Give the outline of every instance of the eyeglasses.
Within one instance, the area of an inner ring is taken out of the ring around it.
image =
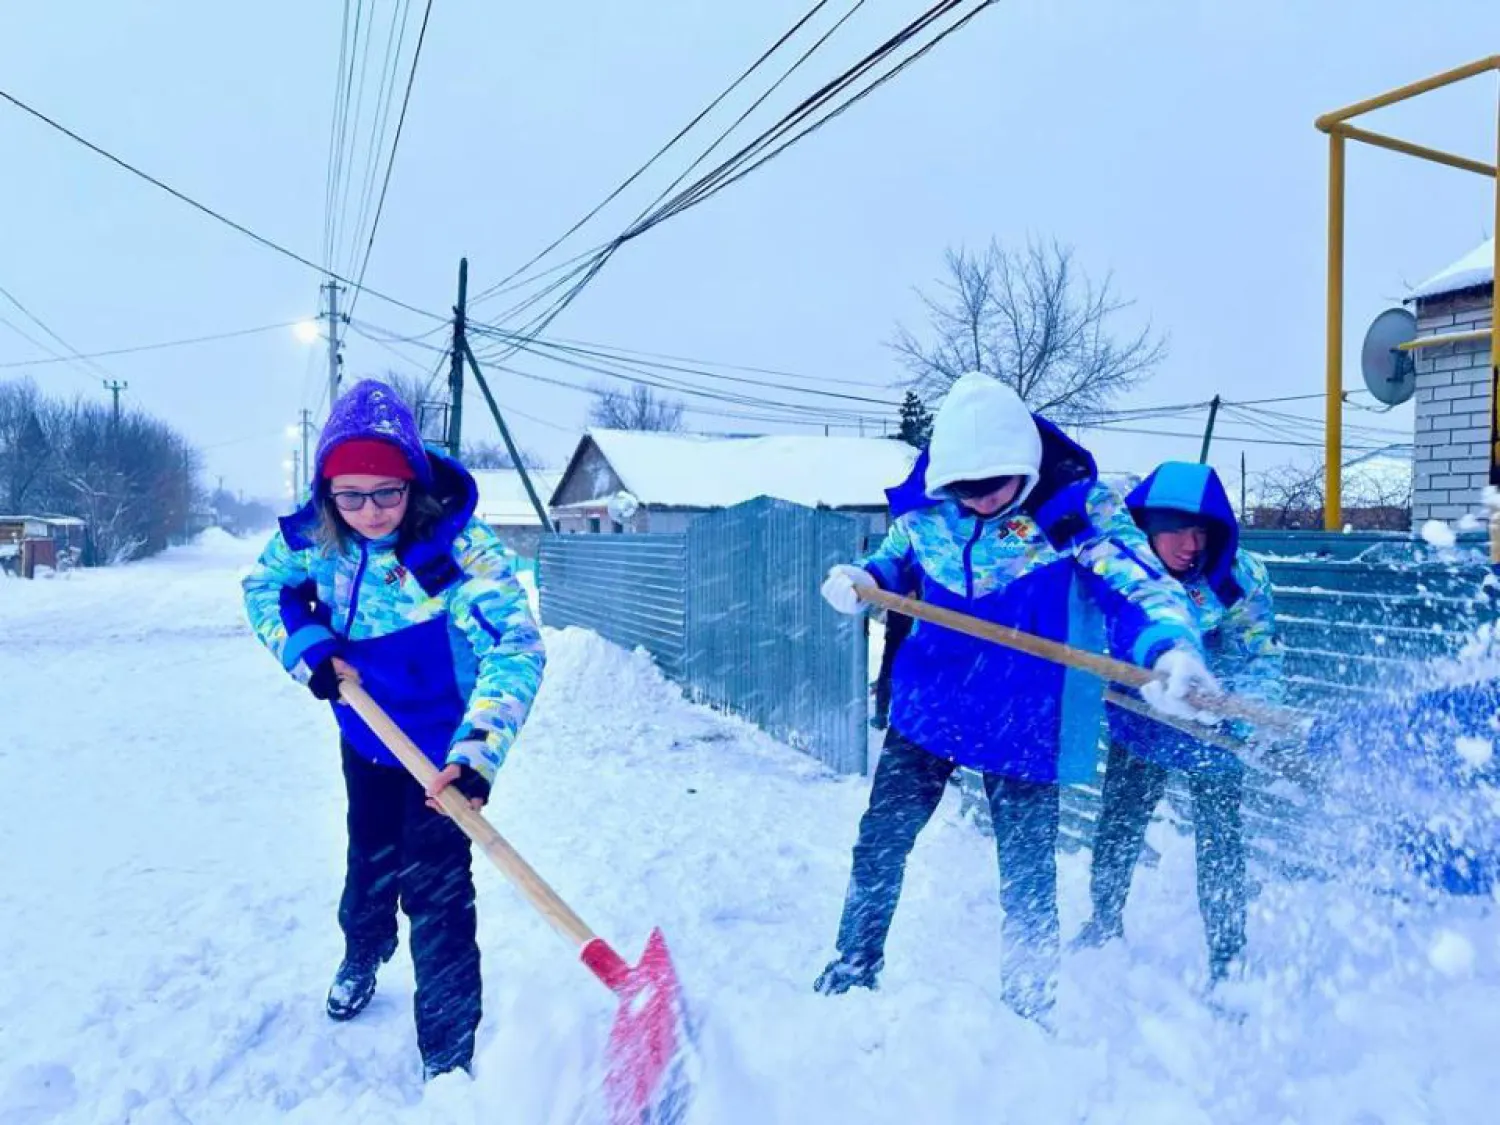
[[[1007,475],[975,480],[954,481],[949,487],[952,493],[960,499],[977,499],[988,496],[1001,490],[1017,478]]]
[[[372,501],[378,509],[390,510],[399,506],[407,493],[408,485],[386,487],[367,492],[348,490],[334,492],[331,496],[340,511],[353,512],[361,510],[365,505],[366,500]]]

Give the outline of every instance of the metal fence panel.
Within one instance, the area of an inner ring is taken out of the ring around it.
[[[549,535],[542,539],[538,569],[541,621],[552,628],[575,626],[592,630],[613,643],[629,649],[640,647],[648,651],[666,676],[679,681],[683,678],[686,639],[684,535]]]
[[[862,522],[835,512],[811,509],[767,497],[695,519],[687,534],[687,681],[695,700],[733,711],[841,773],[864,773],[868,750],[868,662],[863,620],[834,614],[822,603],[818,589],[829,566],[857,557],[862,535]]]

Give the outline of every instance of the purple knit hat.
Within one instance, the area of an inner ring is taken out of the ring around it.
[[[316,451],[315,479],[321,479],[326,458],[333,448],[352,439],[374,439],[386,441],[396,446],[411,466],[417,482],[430,488],[433,481],[432,467],[423,443],[417,422],[409,407],[391,387],[377,380],[367,379],[357,383],[336,400],[321,434]]]

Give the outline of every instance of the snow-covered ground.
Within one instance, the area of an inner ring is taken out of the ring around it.
[[[745,725],[687,705],[644,658],[574,630],[547,636],[552,660],[533,720],[503,773],[490,816],[599,931],[633,956],[653,923],[662,925],[704,1024],[704,1084],[694,1121],[736,1125],[767,1122],[1292,1123],[1379,1125],[1488,1121],[1500,1091],[1500,932],[1490,903],[1407,905],[1313,885],[1267,887],[1252,913],[1253,983],[1244,987],[1244,1023],[1213,1017],[1198,999],[1203,957],[1193,892],[1191,842],[1154,825],[1162,866],[1139,872],[1127,920],[1130,944],[1066,958],[1055,1040],[1007,1013],[998,996],[996,875],[992,846],[945,805],[915,851],[880,993],[823,999],[808,988],[829,953],[866,782],[837,779]],[[563,944],[481,860],[477,861],[486,997],[475,1078],[420,1085],[411,1016],[410,965],[403,952],[383,972],[378,998],[356,1023],[335,1026],[322,1014],[323,995],[341,949],[334,913],[341,875],[343,798],[330,717],[261,652],[243,625],[236,579],[255,547],[213,534],[202,543],[132,567],[0,588],[0,1123],[472,1122],[532,1125],[575,1120],[612,1004]],[[1062,861],[1064,937],[1081,924],[1087,889],[1083,856]]]

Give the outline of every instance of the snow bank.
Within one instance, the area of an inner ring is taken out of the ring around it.
[[[1369,896],[1336,884],[1265,884],[1251,911],[1251,976],[1236,992],[1244,1023],[1217,1018],[1200,1000],[1204,955],[1194,896],[1192,841],[1158,822],[1148,836],[1162,863],[1137,874],[1122,945],[1065,957],[1055,1039],[1010,1014],[999,998],[995,852],[946,802],[913,853],[881,991],[828,1000],[809,988],[829,954],[867,783],[838,779],[749,727],[687,704],[646,658],[571,629],[547,634],[552,664],[534,716],[498,782],[490,817],[586,920],[633,959],[653,924],[664,930],[703,1028],[703,1087],[694,1125],[1023,1121],[1029,1125],[1294,1121],[1466,1123],[1487,1119],[1494,1099],[1493,1044],[1500,1039],[1500,947],[1489,902]],[[240,616],[236,578],[258,544],[208,543],[7,603],[0,665],[12,740],[0,747],[0,853],[0,915],[6,919],[6,958],[0,974],[0,1123],[171,1125],[187,1122],[546,1125],[586,1121],[611,1003],[565,945],[482,860],[475,860],[486,993],[475,1079],[420,1085],[411,1016],[411,968],[404,950],[383,970],[377,999],[357,1022],[332,1025],[321,1001],[342,946],[335,922],[344,841],[341,781],[330,716],[253,645]],[[1075,934],[1087,910],[1085,857],[1061,858],[1063,937]],[[67,805],[36,798],[39,762]]]

